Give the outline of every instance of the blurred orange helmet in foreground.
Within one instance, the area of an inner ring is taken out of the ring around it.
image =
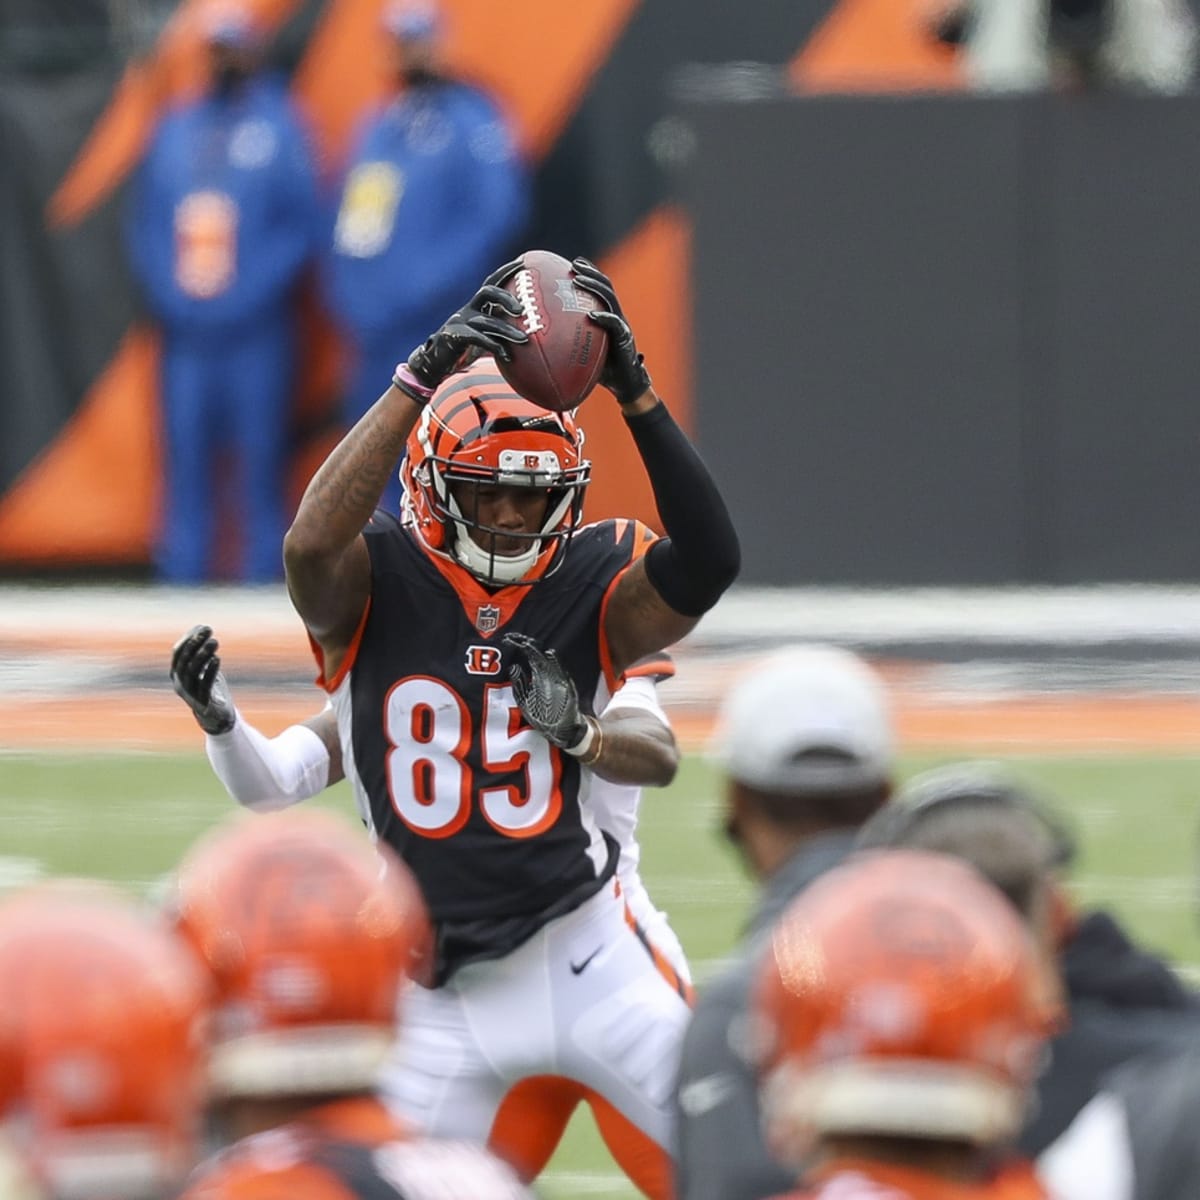
[[[824,1134],[869,1134],[990,1144],[1007,1140],[1019,1129],[1044,1040],[1058,1015],[1029,934],[1003,896],[960,860],[925,852],[896,850],[867,854],[823,876],[795,901],[776,928],[759,977],[751,1041],[764,1077],[763,1101],[770,1143],[791,1162],[807,1153],[814,1138]]]
[[[28,1155],[35,1172],[58,1199],[157,1197],[170,1191],[194,1163],[204,1098],[203,1083],[207,981],[186,949],[121,894],[102,885],[53,883],[23,891],[0,905],[0,999],[6,1029],[17,1041],[15,1096],[8,1113],[12,1142]]]
[[[399,991],[428,950],[429,927],[419,890],[407,868],[389,852],[373,846],[361,830],[320,809],[236,818],[201,840],[181,863],[174,900],[177,927],[199,954],[214,980],[216,1007],[210,1081],[213,1098],[299,1096],[359,1090],[370,1086],[392,1039]]]

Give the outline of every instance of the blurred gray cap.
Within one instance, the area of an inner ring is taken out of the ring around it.
[[[880,677],[860,657],[845,649],[824,645],[800,645],[777,652],[749,669],[736,683],[722,704],[709,750],[710,758],[734,779],[765,792],[806,794],[855,790],[890,781],[894,768],[894,738],[888,699]]]

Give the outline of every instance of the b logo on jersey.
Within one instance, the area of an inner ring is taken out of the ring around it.
[[[492,605],[484,605],[477,608],[476,624],[477,628],[481,633],[487,634],[495,631],[498,627],[501,613],[498,606]]]
[[[498,648],[484,645],[472,645],[467,648],[465,659],[465,666],[468,673],[475,675],[496,675],[500,672],[501,664],[501,653]]]

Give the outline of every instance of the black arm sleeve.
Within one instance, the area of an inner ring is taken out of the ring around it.
[[[648,580],[672,609],[686,616],[698,616],[710,609],[737,576],[740,566],[740,544],[723,499],[700,456],[662,403],[644,413],[625,417],[649,477],[658,511],[667,535],[650,549],[645,561]]]

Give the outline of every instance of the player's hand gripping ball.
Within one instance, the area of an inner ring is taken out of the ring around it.
[[[597,295],[576,285],[573,265],[561,256],[545,250],[529,250],[521,256],[519,268],[500,285],[514,296],[522,308],[520,314],[510,319],[528,336],[526,342],[511,344],[509,361],[498,361],[499,369],[508,383],[526,399],[546,409],[559,412],[574,409],[587,397],[598,381],[608,354],[608,333],[588,315],[603,310],[603,303]]]

